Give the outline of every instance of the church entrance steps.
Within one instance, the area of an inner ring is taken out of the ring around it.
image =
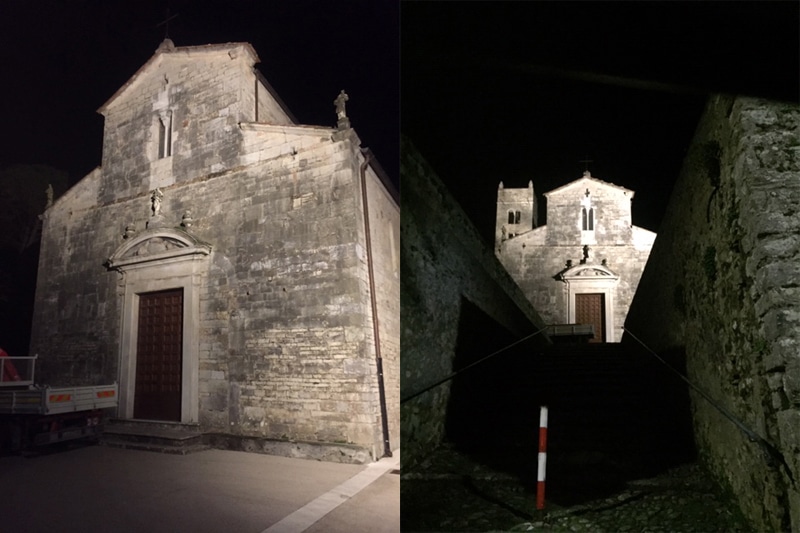
[[[670,436],[662,434],[670,424],[670,414],[675,408],[675,393],[680,390],[680,384],[645,353],[630,350],[626,345],[608,344],[557,346],[527,362],[527,371],[519,374],[525,377],[520,389],[520,401],[526,412],[535,413],[540,405],[548,405],[551,414],[550,431],[552,445],[584,450],[586,446],[603,450],[636,445],[661,445],[660,439],[669,440]]]
[[[567,499],[596,492],[590,485],[597,484],[597,490],[640,476],[652,474],[695,457],[687,388],[648,354],[619,343],[596,344],[557,345],[538,353],[517,352],[502,360],[497,360],[452,386],[451,410],[456,419],[451,420],[449,439],[456,447],[497,468],[514,473],[534,488],[537,474],[538,426],[540,405],[549,406],[547,491],[559,498]]]
[[[210,449],[219,449],[318,460],[329,462],[356,464],[365,464],[377,460],[371,450],[359,445],[342,443],[292,441],[273,439],[262,437],[202,431],[199,425],[172,422],[120,419],[111,419],[106,425],[100,440],[101,444],[106,446],[182,455]]]
[[[198,425],[152,421],[112,419],[105,427],[101,440],[101,444],[114,447],[183,455],[205,450],[210,448],[205,442],[204,436]]]

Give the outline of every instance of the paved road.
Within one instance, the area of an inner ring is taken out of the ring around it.
[[[86,446],[28,458],[17,456],[0,457],[0,532],[142,532],[270,532],[398,532],[400,522],[400,477],[390,471],[399,467],[399,453],[367,466],[339,464],[220,450],[210,450],[183,456],[96,446]]]

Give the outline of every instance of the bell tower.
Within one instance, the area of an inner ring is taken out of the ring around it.
[[[506,189],[501,181],[498,187],[495,241],[496,246],[505,240],[537,227],[536,202],[532,180],[530,181],[527,188],[516,188]]]

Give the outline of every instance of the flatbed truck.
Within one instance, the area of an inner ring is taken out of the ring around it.
[[[97,439],[102,432],[105,410],[118,406],[118,385],[63,387],[54,387],[34,384],[34,370],[37,357],[9,357],[0,348],[0,449],[11,451],[21,451],[58,442],[79,439]]]

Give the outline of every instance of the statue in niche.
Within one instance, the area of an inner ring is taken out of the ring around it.
[[[160,188],[156,188],[151,195],[151,202],[152,206],[151,207],[153,214],[152,216],[156,216],[160,215],[162,201],[163,199],[163,193]]]

